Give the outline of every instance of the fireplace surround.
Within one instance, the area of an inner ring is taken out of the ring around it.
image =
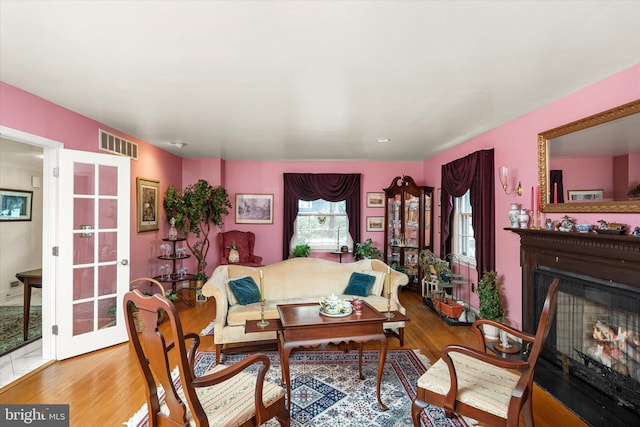
[[[591,426],[623,426],[640,424],[640,238],[631,236],[600,235],[593,233],[577,233],[524,229],[507,229],[519,234],[521,238],[521,254],[523,306],[523,330],[534,332],[544,295],[554,276],[561,279],[556,317],[536,371],[535,381]]]

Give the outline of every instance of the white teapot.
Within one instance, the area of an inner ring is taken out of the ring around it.
[[[340,314],[344,307],[344,301],[338,296],[332,293],[329,297],[320,297],[319,302],[323,311],[327,314]]]

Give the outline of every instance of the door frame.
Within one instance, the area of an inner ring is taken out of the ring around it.
[[[56,317],[55,297],[56,291],[56,259],[52,254],[52,249],[58,240],[57,232],[58,212],[58,196],[59,192],[58,180],[53,178],[53,171],[58,165],[58,158],[59,150],[65,146],[62,142],[4,126],[0,126],[0,137],[43,148],[43,188],[48,191],[43,191],[42,257],[42,281],[48,285],[42,287],[42,357],[46,360],[56,359],[55,344],[55,337],[52,333],[52,326]]]

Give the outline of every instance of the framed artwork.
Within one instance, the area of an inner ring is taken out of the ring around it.
[[[159,181],[151,179],[136,177],[137,189],[136,195],[137,215],[137,231],[142,232],[159,230]]]
[[[371,232],[384,231],[384,217],[380,216],[368,216],[370,217],[366,217],[366,231]]]
[[[235,224],[269,224],[273,223],[273,194],[235,194]]]
[[[0,221],[32,221],[32,202],[33,192],[31,191],[6,189],[0,189]]]
[[[577,201],[598,200],[602,200],[604,195],[604,189],[598,189],[594,190],[568,190],[568,201]]]
[[[366,206],[369,207],[384,207],[385,196],[383,192],[367,192],[366,194],[367,198],[367,202]]]

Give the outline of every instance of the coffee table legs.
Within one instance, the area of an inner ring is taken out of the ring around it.
[[[294,345],[288,345],[279,331],[278,343],[281,365],[281,386],[283,380],[286,385],[287,409],[291,410],[291,383],[290,376],[289,357],[292,350],[298,346]],[[385,363],[388,344],[386,336],[382,335],[378,340],[380,344],[380,352],[376,386],[376,393],[378,405],[381,411],[387,411],[388,407],[381,401],[381,381]],[[363,342],[360,342],[358,352],[359,376],[361,380],[365,379],[362,369]]]
[[[384,336],[379,340],[380,344],[380,348],[379,365],[378,369],[376,389],[378,404],[381,411],[387,411],[388,407],[382,402],[381,397],[381,381],[385,363],[388,344],[387,341],[386,336],[382,335]]]

